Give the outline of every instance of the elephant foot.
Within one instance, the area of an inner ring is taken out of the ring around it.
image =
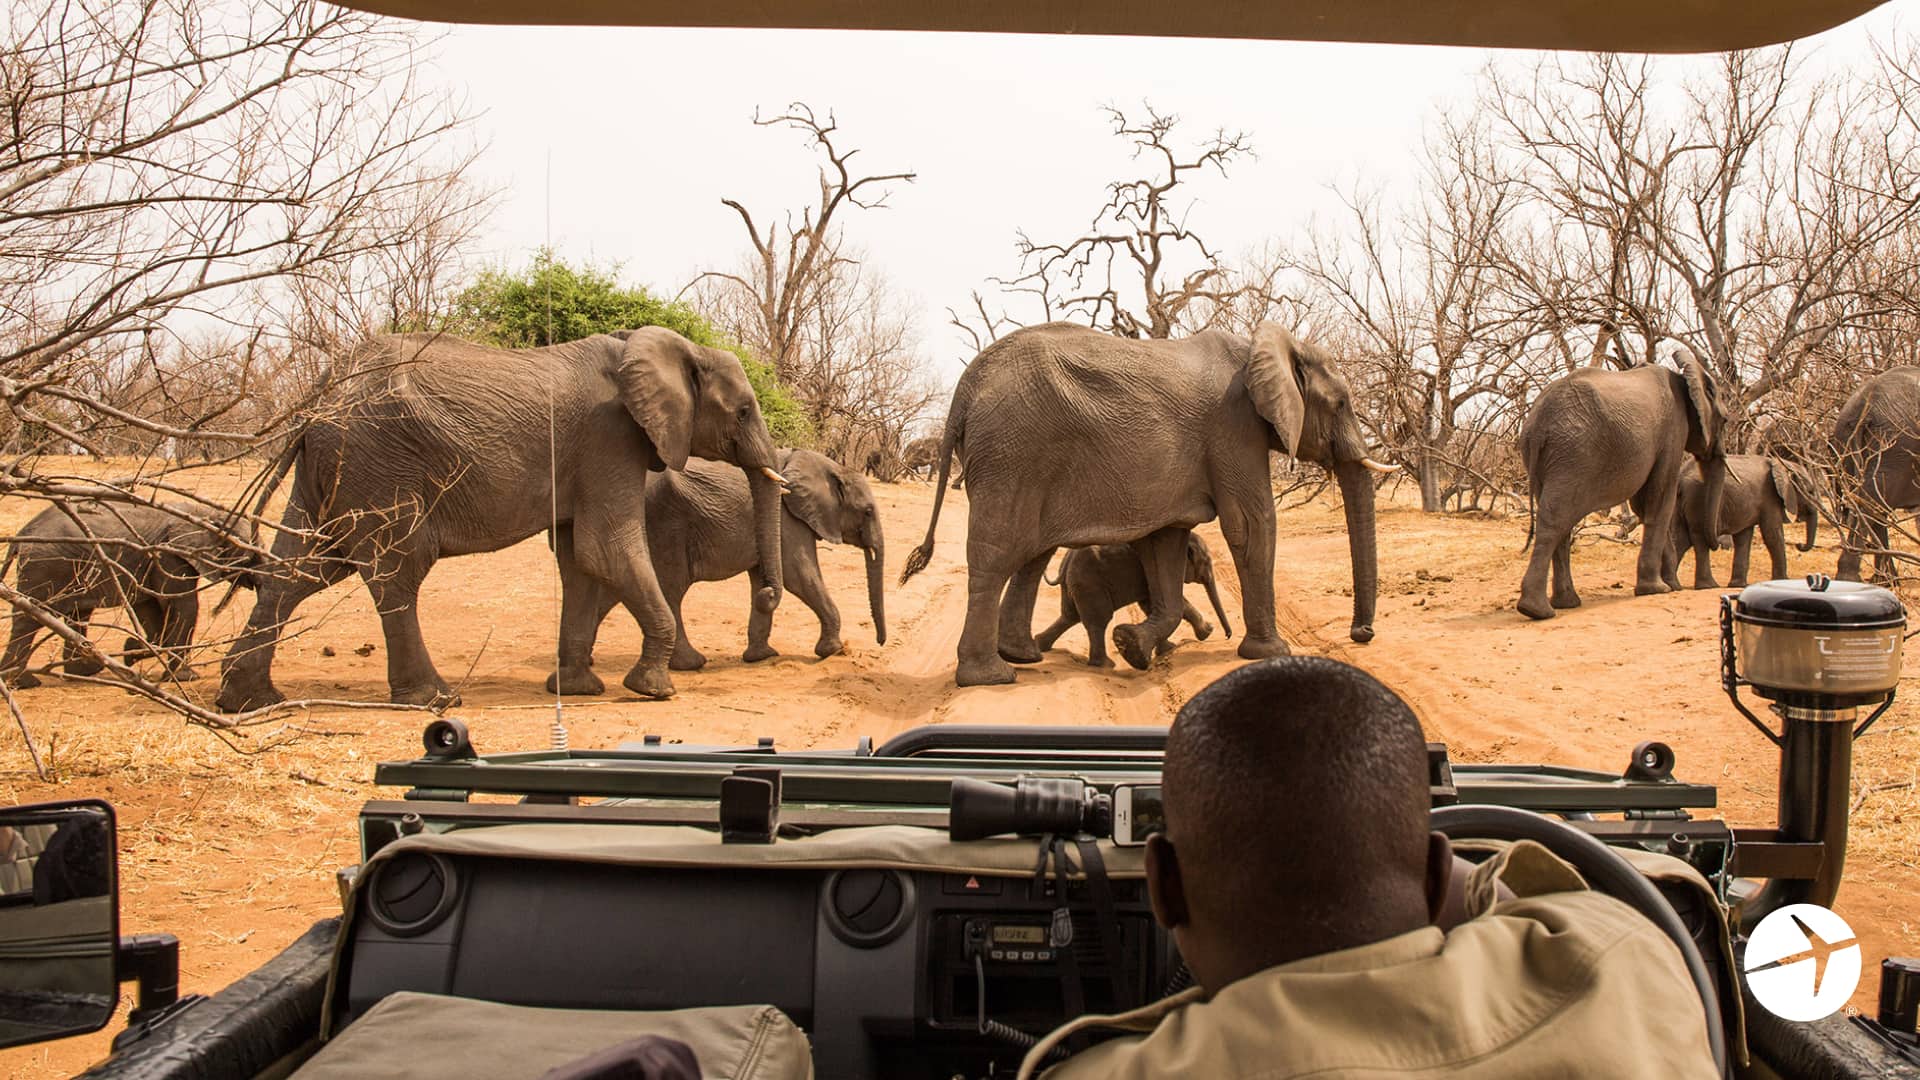
[[[707,662],[705,655],[689,647],[683,650],[677,648],[669,662],[669,669],[675,671],[690,671],[699,670],[704,667]],[[748,660],[755,659],[749,655]]]
[[[623,685],[629,690],[641,696],[659,700],[671,698],[675,691],[670,675],[664,666],[649,666],[643,661],[634,666],[623,680]]]
[[[1710,576],[1696,576],[1692,587],[1697,590],[1706,590],[1715,589],[1719,587],[1715,579]],[[1732,587],[1740,587],[1745,584],[1744,580],[1737,578],[1731,582]],[[1673,590],[1678,591],[1677,584]]]
[[[604,682],[586,667],[561,667],[557,673],[550,673],[546,681],[546,691],[553,694],[581,696],[596,696],[605,693]]]
[[[961,660],[956,669],[956,685],[960,687],[1009,684],[1015,681],[1015,671],[1011,664],[994,655],[980,660]]]
[[[447,708],[456,707],[461,704],[461,697],[442,681],[437,679],[433,682],[416,686],[393,688],[390,693],[390,701],[395,704]]]
[[[241,713],[276,705],[286,700],[285,695],[278,691],[270,682],[261,687],[249,688],[234,684],[224,684],[216,698],[216,707],[223,713]]]
[[[1054,648],[1057,638],[1053,637],[1040,636],[1035,639],[1035,646],[1043,653],[1050,651]]]
[[[1195,639],[1200,641],[1204,641],[1210,638],[1216,629],[1210,622],[1203,621],[1193,628]]]
[[[1147,670],[1151,662],[1151,653],[1159,644],[1149,638],[1141,623],[1118,626],[1112,632],[1113,643],[1123,659],[1132,667],[1138,670]]]
[[[1375,637],[1375,631],[1371,624],[1355,624],[1350,625],[1349,637],[1352,642],[1364,644],[1369,642]]]
[[[1748,583],[1748,579],[1744,574],[1730,579],[1729,584],[1729,588],[1744,588]],[[1716,587],[1710,584],[1708,588]]]
[[[1655,595],[1665,594],[1671,591],[1664,581],[1657,580],[1642,582],[1637,582],[1634,591],[1636,596]]]
[[[42,685],[42,681],[38,676],[22,671],[16,675],[6,676],[7,681],[11,688],[16,690],[36,688]]]
[[[1550,603],[1553,608],[1563,610],[1570,610],[1582,606],[1582,598],[1575,592],[1570,590],[1563,593],[1554,593],[1550,599]]]
[[[845,651],[844,642],[837,636],[823,637],[815,644],[814,651],[816,657],[823,659],[833,656]]]
[[[1086,662],[1088,666],[1100,669],[1113,669],[1116,665],[1110,657],[1103,653],[1097,656],[1090,655]]]
[[[1030,638],[1024,642],[1001,643],[997,651],[1001,659],[1013,664],[1035,664],[1043,659],[1043,651],[1033,639]]]
[[[1523,596],[1517,605],[1518,612],[1530,618],[1537,620],[1545,620],[1554,618],[1556,614],[1556,605],[1540,603],[1537,599]]]
[[[86,677],[97,675],[104,669],[104,665],[95,659],[71,659],[64,663],[63,669],[66,674],[77,676]]]
[[[1243,638],[1237,652],[1241,658],[1251,660],[1265,659],[1291,655],[1291,651],[1286,642],[1277,636],[1262,638],[1250,636]]]
[[[763,643],[751,644],[742,654],[743,662],[754,663],[776,657],[780,654],[768,644]]]
[[[140,639],[129,636],[124,639],[122,660],[129,665],[154,657],[155,653],[144,644]]]

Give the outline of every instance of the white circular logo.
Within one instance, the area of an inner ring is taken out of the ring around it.
[[[1782,1019],[1800,1022],[1818,1021],[1836,1012],[1851,999],[1861,977],[1862,951],[1853,931],[1837,913],[1816,904],[1795,904],[1773,911],[1760,922],[1749,939],[1744,961],[1747,984],[1759,1004]]]

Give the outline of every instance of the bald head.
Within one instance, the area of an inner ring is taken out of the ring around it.
[[[1248,664],[1206,687],[1182,708],[1169,733],[1162,780],[1167,828],[1152,877],[1177,877],[1156,884],[1156,903],[1171,886],[1179,891],[1178,901],[1159,905],[1162,921],[1176,928],[1182,950],[1200,981],[1211,989],[1264,966],[1383,939],[1428,923],[1432,909],[1434,845],[1427,822],[1430,805],[1424,738],[1417,720],[1401,698],[1360,669],[1318,657],[1287,657]]]

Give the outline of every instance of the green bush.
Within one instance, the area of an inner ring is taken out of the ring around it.
[[[765,364],[719,332],[706,317],[689,305],[659,298],[641,286],[623,286],[618,279],[618,267],[572,266],[543,248],[526,269],[514,272],[499,269],[482,271],[454,300],[453,327],[460,335],[505,348],[540,347],[622,329],[662,325],[701,345],[726,349],[741,358],[770,433],[780,446],[807,446],[814,437],[803,407]]]

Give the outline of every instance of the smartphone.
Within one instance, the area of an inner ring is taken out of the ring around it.
[[[1147,836],[1165,829],[1160,785],[1118,785],[1113,790],[1113,842],[1118,846],[1144,846]]]

